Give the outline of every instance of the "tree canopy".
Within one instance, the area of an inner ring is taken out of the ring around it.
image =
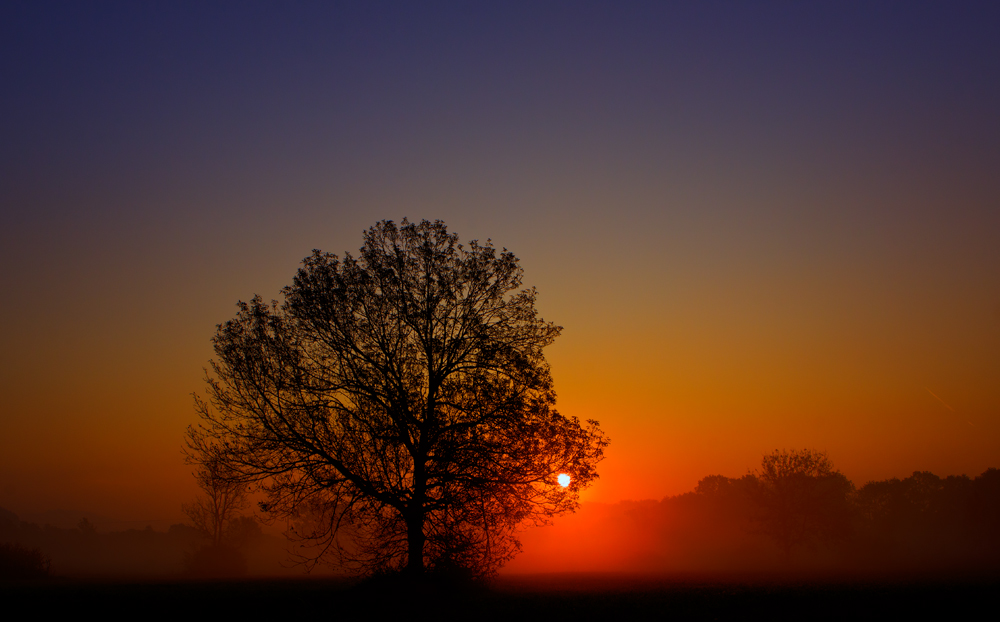
[[[358,258],[313,251],[283,294],[284,301],[267,304],[259,297],[239,303],[236,317],[216,328],[207,399],[195,398],[202,424],[187,431],[191,459],[220,465],[229,479],[256,486],[266,499],[260,505],[270,517],[293,517],[297,536],[320,547],[312,559],[331,558],[361,571],[459,568],[478,576],[490,575],[519,550],[515,532],[525,522],[540,522],[576,508],[580,490],[592,483],[607,440],[595,420],[583,424],[556,411],[552,378],[542,350],[558,336],[561,328],[536,316],[534,289],[521,289],[522,271],[514,254],[472,240],[464,247],[441,221],[413,224],[404,219],[400,225],[384,220],[367,231]],[[561,472],[571,476],[568,488],[556,481]]]

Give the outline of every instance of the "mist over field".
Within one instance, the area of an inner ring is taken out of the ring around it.
[[[1000,538],[994,529],[1000,517],[1000,471],[992,468],[973,478],[965,476],[941,478],[929,472],[916,472],[905,478],[866,483],[858,488],[836,471],[823,474],[786,473],[783,480],[769,481],[752,473],[736,479],[717,475],[703,478],[694,491],[656,501],[625,501],[613,504],[591,503],[545,527],[528,527],[519,534],[524,551],[502,569],[503,576],[548,573],[574,573],[683,576],[688,575],[837,577],[842,578],[988,575],[1000,571]],[[51,574],[62,576],[120,578],[221,578],[295,576],[339,574],[336,567],[291,564],[296,553],[308,557],[313,551],[302,549],[248,518],[233,518],[224,541],[234,559],[217,559],[205,554],[213,549],[209,535],[187,524],[173,524],[168,530],[138,529],[100,532],[85,518],[73,529],[20,521],[11,511],[0,511],[0,540],[41,551],[51,562]]]

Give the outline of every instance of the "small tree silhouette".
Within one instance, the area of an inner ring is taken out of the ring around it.
[[[233,576],[247,574],[247,561],[238,548],[246,542],[248,529],[246,521],[254,522],[250,517],[236,516],[237,512],[247,506],[248,498],[246,484],[235,478],[225,476],[225,466],[215,461],[202,462],[201,468],[195,473],[196,481],[204,493],[191,504],[186,504],[181,507],[197,529],[211,541],[209,545],[200,547],[185,557],[185,567],[189,574],[202,577]]]
[[[227,477],[223,471],[224,467],[216,462],[207,462],[194,475],[199,486],[204,493],[192,503],[183,505],[182,510],[191,520],[193,525],[216,545],[221,545],[231,521],[236,518],[236,513],[246,507],[248,500],[248,495],[245,483],[231,477]]]

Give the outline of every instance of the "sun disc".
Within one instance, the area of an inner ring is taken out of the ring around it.
[[[564,488],[569,486],[571,479],[568,474],[563,473],[558,475],[557,479],[560,486],[564,487]]]

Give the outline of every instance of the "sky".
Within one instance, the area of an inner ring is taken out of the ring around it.
[[[5,2],[0,10],[0,393],[0,506],[21,513],[65,509],[160,525],[176,522],[197,491],[182,454],[186,426],[197,422],[191,393],[202,393],[215,326],[235,316],[239,300],[276,298],[312,249],[357,252],[364,230],[383,219],[440,219],[463,240],[490,240],[518,256],[542,317],[565,328],[548,352],[562,413],[599,422],[612,442],[584,503],[659,498],[689,491],[706,474],[741,476],[773,449],[819,449],[856,484],[923,471],[974,475],[1000,464],[1000,114],[1000,10],[994,3],[842,2],[533,2],[529,3]]]

